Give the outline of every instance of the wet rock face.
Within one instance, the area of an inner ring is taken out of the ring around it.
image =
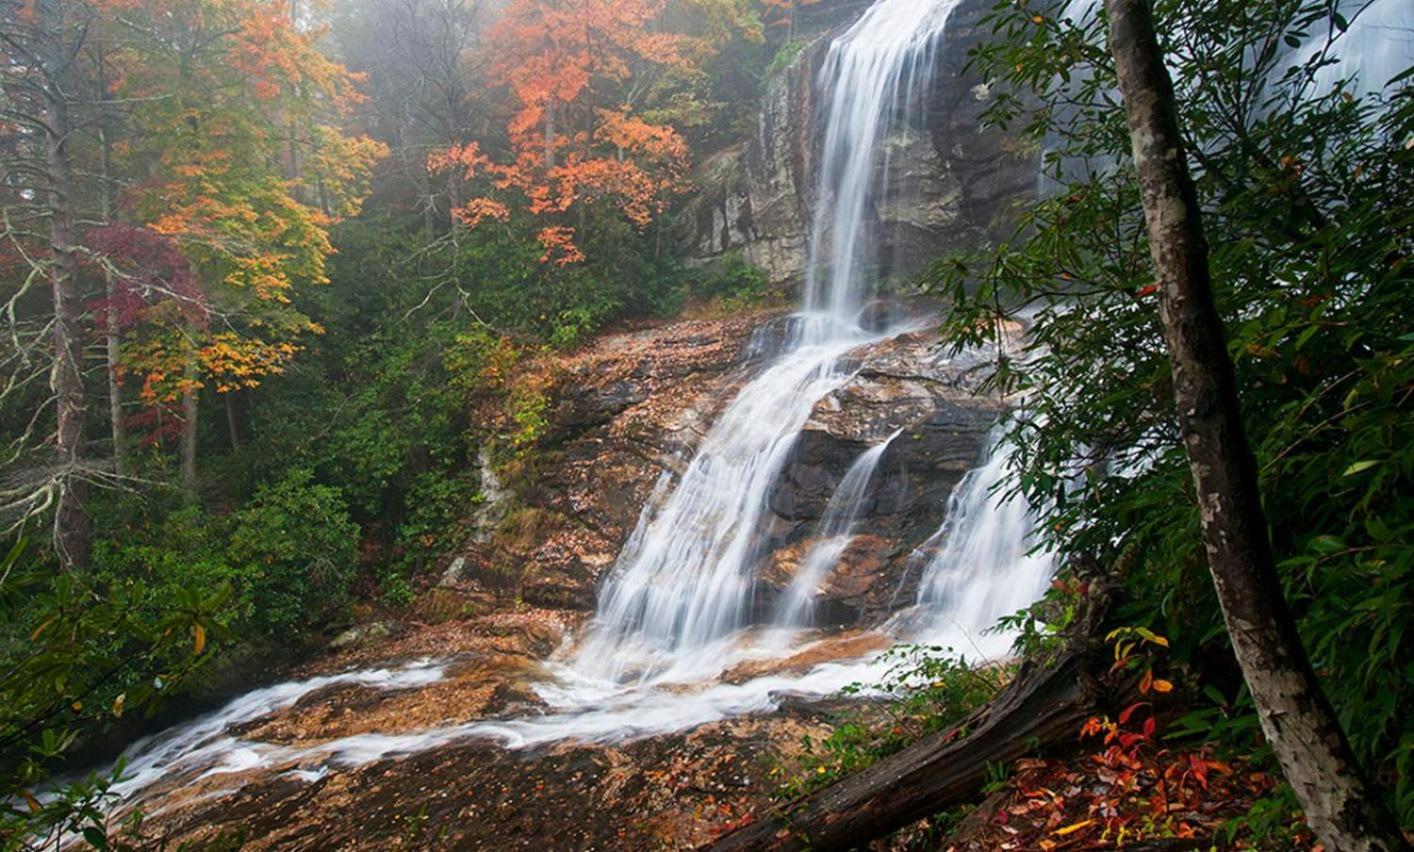
[[[505,487],[515,493],[501,500],[499,523],[491,534],[477,537],[457,559],[463,560],[457,573],[458,586],[499,588],[533,605],[592,611],[599,579],[612,564],[660,482],[684,465],[715,416],[747,377],[746,365],[763,357],[751,344],[756,330],[771,319],[771,314],[754,314],[721,320],[686,322],[602,339],[586,350],[565,359],[551,397],[550,432],[530,466]]]
[[[491,743],[467,740],[350,770],[339,770],[307,782],[288,776],[246,774],[239,787],[215,799],[179,794],[166,799],[160,812],[143,821],[140,831],[141,848],[227,848],[233,835],[241,838],[240,848],[254,850],[371,850],[403,849],[513,850],[651,850],[700,848],[750,813],[767,806],[777,783],[770,767],[800,754],[803,739],[824,739],[841,715],[823,707],[710,723],[693,731],[615,746],[573,744],[531,752],[510,751]],[[332,696],[330,715],[352,705],[347,696]]]
[[[878,238],[877,273],[880,278],[909,278],[939,255],[989,245],[1007,234],[1019,206],[1034,196],[1038,163],[1036,152],[1008,133],[982,129],[980,118],[993,97],[985,81],[965,69],[968,50],[991,33],[978,22],[993,5],[992,0],[965,0],[952,14],[925,111],[917,124],[886,139],[878,157],[881,201],[871,223]],[[826,96],[817,80],[831,37],[855,19],[868,3],[822,3],[819,24],[830,24],[796,60],[768,81],[755,132],[749,140],[705,160],[698,176],[702,192],[690,206],[692,233],[690,253],[701,264],[733,251],[741,251],[778,286],[791,287],[802,281],[808,261],[808,241],[817,203],[814,179],[820,120]]]
[[[951,491],[980,460],[988,434],[1005,409],[1002,403],[979,393],[986,362],[976,357],[946,358],[932,332],[904,335],[858,352],[862,365],[852,380],[818,404],[768,499],[777,520],[774,530],[777,548],[763,577],[763,594],[771,599],[792,577],[845,473],[866,450],[894,437],[868,487],[854,538],[821,589],[818,603],[821,623],[841,624],[874,619],[911,600],[906,586],[910,555],[940,525]]]
[[[681,323],[602,340],[564,362],[552,405],[552,431],[545,450],[499,501],[500,523],[491,534],[477,537],[450,565],[441,584],[448,591],[501,587],[532,606],[592,612],[600,584],[643,515],[667,496],[718,414],[742,386],[792,340],[791,319],[766,313],[725,320]],[[951,490],[977,462],[1002,406],[977,391],[986,363],[943,356],[936,334],[919,332],[863,347],[848,355],[854,378],[817,404],[768,497],[769,512],[761,531],[758,604],[766,614],[821,532],[820,519],[844,476],[863,452],[893,438],[866,490],[857,539],[846,549],[820,592],[819,623],[843,625],[874,621],[912,599],[906,585],[910,554],[939,528]]]

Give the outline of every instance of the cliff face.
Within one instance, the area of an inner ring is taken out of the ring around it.
[[[447,585],[453,589],[510,592],[531,606],[592,612],[602,580],[643,515],[669,491],[720,410],[766,362],[786,336],[789,318],[757,314],[723,320],[679,322],[650,330],[604,338],[560,364],[551,396],[551,432],[492,509],[497,522],[468,546],[448,573]],[[941,357],[932,333],[917,333],[862,347],[851,354],[858,371],[840,390],[819,402],[769,497],[770,512],[763,530],[763,552],[773,554],[760,565],[758,603],[769,608],[819,534],[819,521],[832,494],[860,454],[896,434],[866,492],[863,524],[868,530],[846,554],[825,591],[822,609],[831,624],[865,623],[881,617],[906,594],[911,553],[938,528],[952,489],[975,464],[1002,406],[974,390],[980,364]]]
[[[919,122],[887,139],[878,161],[883,201],[875,212],[875,232],[880,235],[876,263],[881,277],[906,277],[917,273],[928,261],[940,255],[992,243],[1008,231],[1017,208],[1034,194],[1037,170],[1036,153],[1008,134],[981,128],[979,119],[992,97],[986,82],[965,70],[968,51],[986,35],[978,22],[992,6],[992,0],[965,0],[952,14],[925,110]],[[831,21],[842,23],[818,37],[787,66],[768,81],[754,136],[704,161],[699,174],[701,193],[687,208],[693,227],[690,252],[697,263],[704,263],[739,250],[778,286],[789,287],[799,282],[807,265],[807,243],[816,203],[814,179],[822,99],[818,73],[832,39],[859,8],[838,3]]]

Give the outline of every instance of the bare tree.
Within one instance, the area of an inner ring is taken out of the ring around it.
[[[481,134],[485,129],[477,124],[483,120],[473,88],[474,70],[467,66],[482,31],[484,0],[351,0],[336,19],[334,28],[344,62],[352,70],[368,74],[366,116],[370,132],[388,143],[394,152],[389,162],[401,172],[397,186],[416,187],[416,203],[423,216],[426,241],[435,240],[440,221],[462,193],[455,174],[448,174],[445,186],[439,187],[425,165],[429,154]]]
[[[86,394],[84,385],[83,306],[79,285],[75,211],[78,193],[72,160],[73,109],[78,95],[76,63],[87,36],[91,14],[84,4],[57,0],[38,0],[27,15],[14,2],[3,4],[4,75],[0,82],[6,89],[5,117],[25,138],[18,146],[18,166],[26,172],[20,197],[34,202],[39,220],[43,221],[47,247],[44,257],[31,258],[33,270],[43,269],[50,285],[49,347],[49,382],[54,415],[52,464],[39,476],[26,479],[7,490],[5,508],[24,517],[53,511],[54,543],[61,571],[85,565],[89,554],[89,524],[86,512],[85,439]],[[15,327],[15,304],[12,300],[7,313]],[[7,227],[16,247],[21,239]]]
[[[1165,65],[1148,0],[1106,0],[1111,47],[1124,100],[1159,292],[1160,318],[1171,364],[1180,426],[1194,481],[1207,560],[1232,645],[1257,708],[1261,726],[1314,831],[1328,849],[1349,852],[1403,849],[1407,846],[1360,767],[1306,654],[1280,585],[1259,490],[1257,467],[1242,425],[1235,376],[1212,290],[1208,251],[1196,189],[1188,168],[1171,79]]]

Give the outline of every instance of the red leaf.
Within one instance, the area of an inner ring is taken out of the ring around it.
[[[1127,724],[1134,713],[1141,708],[1147,706],[1148,702],[1137,702],[1123,710],[1119,716],[1119,722],[1122,724]]]

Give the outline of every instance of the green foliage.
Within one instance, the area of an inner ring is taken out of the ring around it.
[[[699,306],[694,313],[716,316],[722,316],[762,307],[770,303],[774,295],[768,279],[761,269],[749,263],[741,251],[733,251],[694,274],[689,287],[691,299]]]
[[[1315,88],[1312,74],[1334,58],[1320,51],[1306,64],[1289,65],[1280,46],[1334,20],[1329,4],[1291,0],[1260,5],[1168,0],[1157,5],[1212,246],[1212,271],[1218,306],[1224,318],[1286,592],[1318,672],[1360,755],[1392,790],[1404,825],[1414,825],[1414,794],[1408,780],[1414,745],[1414,650],[1407,627],[1414,612],[1414,351],[1411,252],[1414,248],[1414,149],[1414,102],[1407,73],[1384,103]],[[1129,158],[1129,145],[1100,19],[1079,23],[1045,18],[1010,3],[999,5],[989,21],[1000,37],[972,57],[980,72],[1012,86],[992,104],[991,120],[1019,125],[1045,144],[1054,191],[1027,212],[1015,238],[991,254],[941,263],[934,283],[955,302],[946,331],[961,345],[983,342],[1000,331],[996,320],[1025,317],[1031,331],[1023,356],[1001,362],[991,385],[1026,401],[1010,432],[1017,446],[1015,487],[1047,508],[1042,527],[1062,556],[1116,566],[1126,550],[1127,622],[1159,624],[1181,654],[1197,661],[1225,640],[1198,543],[1198,519],[1172,405],[1170,371],[1158,324],[1147,238]]]
[[[1061,576],[1055,580],[1040,600],[1017,612],[999,619],[995,630],[1015,635],[1014,650],[1022,657],[1033,660],[1046,660],[1061,650],[1065,643],[1065,632],[1072,624],[1078,613],[1084,590],[1083,583]]]
[[[483,499],[479,492],[479,478],[472,472],[450,474],[439,471],[428,471],[414,479],[407,496],[407,517],[398,529],[397,551],[400,555],[382,580],[386,596],[394,603],[405,604],[411,602],[414,592],[406,579],[430,566],[441,556],[455,551],[467,538],[466,518]]]
[[[809,41],[799,39],[783,43],[776,51],[765,71],[767,77],[772,76],[788,68],[809,45]]]
[[[93,575],[54,575],[49,565],[27,561],[20,543],[0,560],[0,741],[0,848],[15,850],[52,846],[62,833],[79,834],[94,847],[106,849],[115,830],[104,810],[106,795],[122,768],[107,777],[94,776],[49,789],[51,772],[74,749],[117,718],[150,710],[210,658],[207,635],[223,635],[219,614],[227,604],[228,587],[154,589],[139,581],[114,586]]]
[[[96,545],[91,575],[109,594],[121,589],[136,595],[131,601],[134,617],[155,622],[171,598],[189,593],[211,594],[223,590],[222,607],[212,615],[214,623],[247,640],[285,639],[317,630],[331,617],[337,617],[348,602],[358,554],[359,528],[349,518],[347,506],[337,489],[313,483],[310,471],[295,469],[275,484],[259,489],[250,503],[229,517],[213,516],[190,506],[167,512],[162,506],[139,505],[108,521],[127,531],[125,535],[102,536]]]
[[[308,629],[347,605],[351,581],[357,565],[359,530],[349,517],[347,507],[338,489],[312,483],[313,472],[296,468],[278,482],[259,491],[251,502],[233,517],[228,548],[229,558],[242,567],[248,577],[253,610],[249,619],[258,627],[277,635],[280,631]]]
[[[808,737],[803,740],[803,752],[794,766],[778,768],[775,773],[782,776],[777,798],[792,799],[829,785],[930,734],[958,724],[993,697],[1011,675],[1010,669],[977,668],[947,648],[900,645],[883,655],[889,667],[879,684],[849,686],[842,693],[847,695],[880,694],[888,700],[856,712],[856,716],[836,726],[825,740],[817,742]]]

